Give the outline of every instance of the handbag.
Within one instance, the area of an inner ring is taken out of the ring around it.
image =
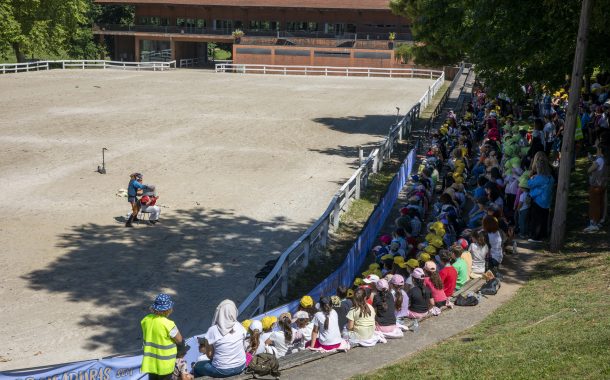
[[[485,283],[481,288],[480,290],[481,294],[488,295],[493,295],[497,294],[498,290],[500,289],[501,285],[500,281],[496,278],[493,278]]]

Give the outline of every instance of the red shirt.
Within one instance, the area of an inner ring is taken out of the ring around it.
[[[443,283],[444,287],[444,292],[447,297],[451,297],[455,290],[457,279],[457,272],[455,268],[451,264],[447,264],[439,273],[439,275]]]

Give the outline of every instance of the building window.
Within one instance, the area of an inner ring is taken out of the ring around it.
[[[287,30],[290,31],[296,32],[301,31],[307,31],[309,32],[318,31],[318,23],[314,22],[287,22]]]
[[[172,54],[169,41],[147,40],[140,40],[140,62],[167,62],[171,60]]]
[[[177,18],[176,23],[177,26],[182,27],[193,28],[195,27],[202,28],[206,27],[206,20],[202,19],[193,19]]]
[[[275,31],[279,30],[279,22],[275,21],[250,21],[249,26],[249,30],[256,31]]]
[[[346,29],[346,25],[342,23],[327,23],[326,26],[327,30],[324,32],[331,34],[339,35],[343,35],[344,34]]]
[[[142,25],[163,26],[168,26],[169,24],[169,19],[167,18],[155,16],[141,16],[139,20],[141,26]]]
[[[217,30],[232,30],[234,26],[234,24],[233,20],[216,20],[216,25],[215,25]]]

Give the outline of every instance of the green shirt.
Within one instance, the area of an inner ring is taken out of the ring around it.
[[[451,265],[456,269],[457,273],[456,291],[460,289],[468,280],[469,279],[468,272],[468,267],[466,261],[464,260],[460,257]]]

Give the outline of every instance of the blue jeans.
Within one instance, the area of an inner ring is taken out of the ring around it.
[[[213,366],[210,360],[202,361],[196,363],[193,370],[195,377],[206,376],[216,378],[222,378],[229,377],[241,374],[245,368],[245,363],[241,366],[233,368],[225,369],[220,369]]]

